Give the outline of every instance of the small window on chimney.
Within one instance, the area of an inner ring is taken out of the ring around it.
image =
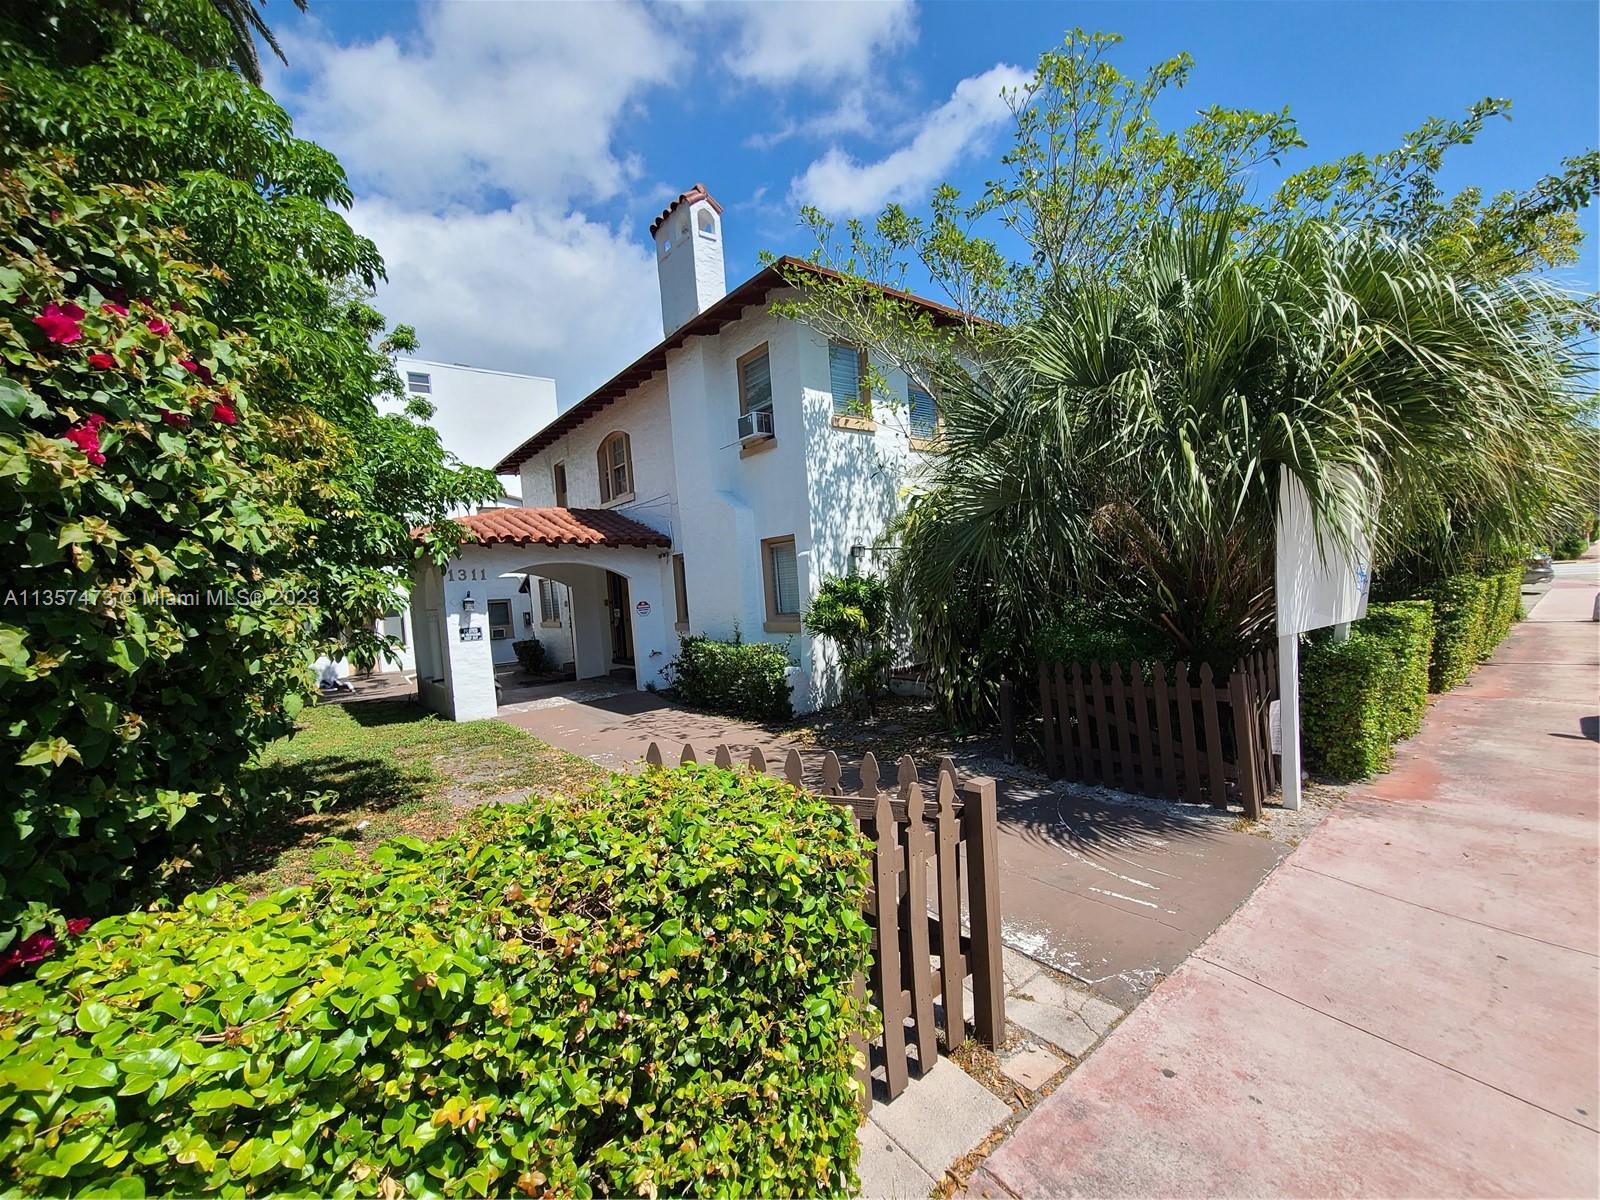
[[[703,208],[698,212],[697,221],[699,231],[703,236],[715,237],[715,218],[709,208]]]

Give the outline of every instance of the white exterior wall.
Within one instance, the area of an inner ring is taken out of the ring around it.
[[[429,374],[432,391],[423,397],[434,405],[435,412],[429,423],[438,431],[444,447],[467,465],[492,470],[508,449],[545,427],[557,414],[556,386],[554,379],[420,359],[401,357],[395,360],[404,387],[408,371]],[[379,407],[386,412],[402,411],[405,401],[382,396]]]
[[[654,234],[664,335],[672,332],[726,294],[722,219],[707,201],[700,200],[686,205],[680,205]]]

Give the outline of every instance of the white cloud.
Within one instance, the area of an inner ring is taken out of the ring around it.
[[[284,36],[297,72],[285,80],[300,132],[332,148],[363,187],[408,204],[437,206],[458,201],[478,206],[508,197],[558,202],[613,197],[641,173],[638,159],[612,148],[618,124],[646,89],[673,80],[686,62],[686,52],[644,7],[628,4],[445,4],[423,7],[417,32],[401,42],[392,37],[346,46],[302,35]]]
[[[984,144],[990,132],[1010,119],[1010,111],[1001,97],[1001,89],[1020,86],[1031,78],[1030,74],[1010,64],[999,64],[982,74],[961,80],[949,100],[912,125],[917,130],[910,142],[875,162],[861,163],[835,145],[793,181],[791,192],[797,202],[813,204],[832,215],[857,216],[873,213],[885,203],[917,201],[960,160]]]
[[[389,279],[379,290],[378,305],[391,322],[415,325],[424,357],[555,377],[561,407],[569,406],[660,339],[661,327],[653,253],[638,240],[577,214],[562,215],[534,202],[482,213],[458,209],[439,214],[405,209],[385,200],[359,202],[350,216],[355,228],[375,240],[385,256]],[[507,430],[507,449],[533,430]]]
[[[910,0],[823,0],[811,3],[783,1],[766,3],[729,3],[685,6],[690,10],[733,23],[736,43],[725,52],[722,64],[735,78],[769,87],[801,85],[819,88],[866,76],[881,53],[912,42],[916,35],[914,6]]]

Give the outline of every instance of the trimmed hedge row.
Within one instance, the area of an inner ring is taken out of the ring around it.
[[[1392,760],[1394,743],[1418,732],[1427,708],[1430,655],[1434,634],[1433,607],[1427,600],[1372,604],[1366,618],[1352,626],[1349,638],[1341,643],[1325,639],[1308,644],[1301,665],[1302,740],[1308,763],[1323,773],[1342,778],[1360,778],[1385,770]]]
[[[1434,650],[1429,684],[1434,692],[1449,691],[1466,681],[1475,665],[1488,657],[1509,632],[1518,615],[1523,568],[1520,563],[1492,575],[1462,574],[1445,578],[1433,587],[1427,597],[1433,601],[1435,616]]]
[[[752,720],[788,720],[793,714],[788,674],[790,667],[787,646],[768,642],[721,641],[704,636],[691,636],[681,639],[680,651],[670,666],[677,698],[688,706],[723,715]]]
[[[454,835],[430,845],[402,837],[379,848],[371,861],[331,865],[313,885],[254,901],[227,889],[191,896],[174,912],[137,912],[104,920],[33,980],[0,989],[0,1192],[116,1194],[482,1195],[851,1194],[855,1181],[858,1112],[849,1040],[867,1018],[850,985],[868,953],[866,852],[846,810],[763,776],[692,766],[613,778],[586,797],[485,810]]]

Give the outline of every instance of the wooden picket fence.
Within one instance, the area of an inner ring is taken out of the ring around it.
[[[895,783],[880,791],[880,770],[874,754],[865,755],[858,768],[859,787],[850,795],[841,788],[842,767],[834,752],[825,755],[819,787],[806,783],[799,753],[791,748],[780,774],[791,783],[849,808],[857,826],[872,842],[871,883],[864,914],[873,931],[872,958],[866,977],[857,977],[857,994],[871,1002],[881,1018],[881,1034],[856,1046],[864,1110],[872,1104],[872,1065],[881,1063],[890,1100],[908,1086],[910,1053],[914,1050],[919,1074],[925,1074],[938,1059],[937,1026],[942,1026],[947,1053],[966,1040],[963,982],[971,977],[974,1033],[979,1041],[993,1048],[1004,1042],[1005,1026],[1000,924],[995,781],[985,776],[958,782],[951,759],[941,759],[930,798],[909,755],[900,759]],[[757,747],[745,762],[752,771],[769,772],[765,755]],[[715,750],[714,764],[730,769],[734,758],[725,744]],[[660,747],[652,742],[645,760],[656,767],[665,763]],[[683,745],[678,763],[699,761],[692,745]]]
[[[1277,767],[1270,749],[1269,704],[1275,690],[1276,659],[1270,652],[1254,654],[1241,661],[1225,681],[1216,681],[1207,663],[1192,673],[1188,664],[1039,664],[1044,756],[1049,773],[1135,792],[1224,808],[1238,803],[1250,817],[1260,817],[1264,801],[1278,786]]]

